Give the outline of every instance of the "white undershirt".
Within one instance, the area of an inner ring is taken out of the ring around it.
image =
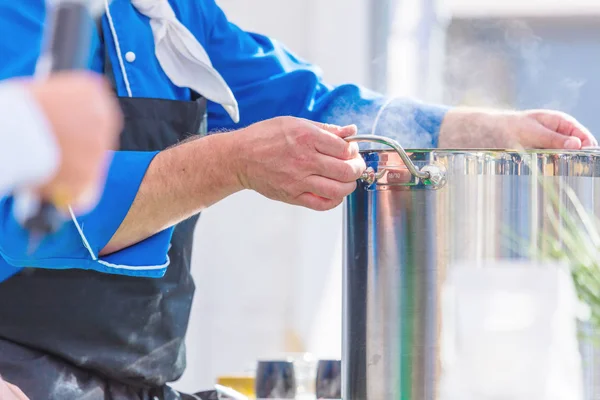
[[[60,158],[60,153],[50,126],[43,112],[33,97],[16,82],[12,81],[6,81],[0,84],[0,197],[15,189],[32,187],[43,183],[53,175],[58,167]]]

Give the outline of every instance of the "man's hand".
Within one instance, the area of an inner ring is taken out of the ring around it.
[[[356,143],[349,143],[342,139],[356,134],[356,126],[342,127],[327,125],[306,120],[288,117],[281,117],[259,123],[237,132],[238,154],[233,156],[237,163],[237,170],[242,187],[256,191],[271,199],[302,206],[317,210],[329,210],[340,204],[346,196],[354,191],[358,179],[366,167]]]
[[[228,196],[244,189],[252,189],[269,198],[318,210],[329,210],[342,202],[343,198],[354,190],[357,180],[365,169],[365,164],[358,152],[357,144],[347,142],[342,138],[356,134],[356,126],[340,128],[291,117],[281,117],[254,124],[241,130],[208,136],[187,142],[159,153],[149,167],[127,216],[100,255],[110,254],[136,243],[184,220]]]
[[[520,146],[525,148],[552,149],[578,149],[589,146],[598,146],[597,141],[587,129],[571,116],[561,112],[545,110],[531,110],[519,112],[501,111],[492,111],[462,108],[458,108],[447,113],[440,130],[439,147],[444,148],[514,148]]]
[[[117,101],[108,84],[99,76],[86,72],[78,73],[71,72],[54,75],[43,81],[30,81],[27,87],[44,113],[60,150],[60,166],[52,180],[39,189],[42,196],[50,201],[60,199],[62,204],[71,203],[74,207],[86,209],[94,205],[102,188],[105,176],[106,152],[115,148],[122,125],[122,117]]]

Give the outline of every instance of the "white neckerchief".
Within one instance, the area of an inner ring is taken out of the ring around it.
[[[154,38],[156,56],[162,68],[166,74],[175,85],[189,88],[200,94],[209,100],[222,105],[235,123],[239,122],[239,111],[237,102],[230,88],[218,72],[213,68],[210,58],[203,47],[183,24],[178,21],[174,12],[167,0],[131,0],[132,5],[142,14],[150,18],[150,23]]]

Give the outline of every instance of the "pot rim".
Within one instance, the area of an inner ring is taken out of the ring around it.
[[[408,153],[430,153],[434,152],[439,153],[492,153],[497,154],[501,153],[510,154],[537,154],[560,155],[560,154],[575,155],[579,154],[586,155],[600,155],[600,147],[593,148],[586,148],[577,150],[557,149],[528,149],[522,150],[503,148],[413,148],[404,149]],[[366,149],[360,150],[360,153],[372,153],[376,152],[387,153],[389,152],[396,153],[394,149],[387,149]]]

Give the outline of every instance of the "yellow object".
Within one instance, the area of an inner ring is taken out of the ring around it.
[[[254,377],[250,376],[220,376],[217,380],[217,384],[230,388],[244,395],[249,397],[251,399],[255,399],[255,381]]]
[[[298,333],[295,330],[287,328],[285,332],[284,341],[285,351],[289,353],[304,353],[306,350],[302,339]]]
[[[67,210],[72,200],[72,196],[68,193],[70,192],[64,188],[58,188],[53,191],[51,198],[53,204],[57,208],[63,210]]]

